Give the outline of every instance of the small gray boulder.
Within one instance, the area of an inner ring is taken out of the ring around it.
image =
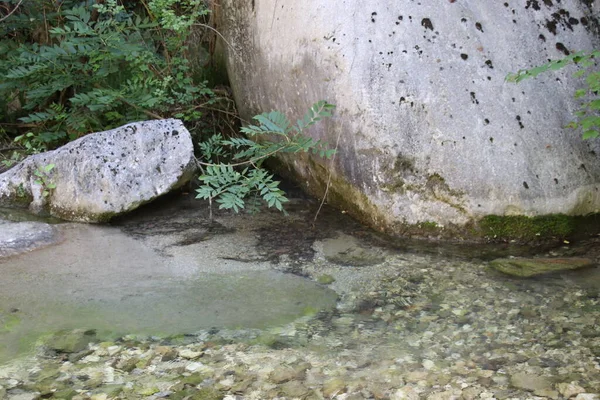
[[[58,242],[59,236],[53,226],[42,222],[11,222],[0,219],[0,258],[2,258],[52,244]]]
[[[111,130],[90,134],[52,151],[31,156],[10,170],[0,175],[0,205],[27,205],[32,212],[39,213],[46,212],[53,216],[66,220],[84,222],[104,222],[117,215],[128,212],[184,184],[191,178],[195,167],[191,136],[180,120],[168,119],[132,123]]]
[[[594,261],[584,258],[508,258],[506,259],[497,259],[490,262],[490,265],[497,270],[509,275],[520,277],[530,277],[545,274],[570,270],[594,266]]]

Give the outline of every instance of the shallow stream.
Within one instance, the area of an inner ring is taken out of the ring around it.
[[[596,267],[528,279],[510,277],[491,269],[488,262],[497,257],[542,255],[588,257],[600,262],[600,240],[596,236],[562,246],[535,249],[510,245],[443,245],[413,241],[389,241],[334,210],[324,210],[313,225],[316,204],[298,195],[290,204],[288,217],[269,210],[256,216],[220,214],[209,224],[205,206],[188,196],[171,197],[105,227],[61,224],[62,244],[1,260],[0,298],[4,309],[4,330],[0,334],[6,364],[0,367],[0,399],[70,398],[104,400],[109,398],[282,399],[567,399],[599,399],[600,387],[600,269]],[[91,344],[68,350],[39,339],[40,335],[79,328]]]

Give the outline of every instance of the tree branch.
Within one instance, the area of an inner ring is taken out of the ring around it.
[[[13,10],[11,11],[5,16],[1,18],[0,17],[0,22],[3,22],[5,20],[15,12],[19,7],[23,1],[24,0],[19,0],[19,1]]]

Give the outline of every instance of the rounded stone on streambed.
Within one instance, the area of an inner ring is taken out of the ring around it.
[[[539,391],[547,391],[552,390],[552,383],[547,377],[541,376],[535,374],[527,373],[516,373],[511,376],[510,379],[511,386],[516,388],[525,390],[538,392]]]
[[[54,334],[47,338],[43,342],[43,346],[49,350],[59,353],[78,353],[87,349],[88,344],[96,340],[96,333],[92,330],[86,330],[76,329],[78,330],[66,331],[61,331]]]
[[[349,235],[341,234],[334,238],[325,239],[316,246],[320,251],[326,260],[334,264],[345,266],[358,267],[365,267],[380,264],[385,261],[385,252],[377,248],[368,248],[360,243],[355,237]]]
[[[33,250],[56,243],[61,239],[56,230],[51,224],[39,222],[12,222],[0,219],[0,258],[6,257]]]
[[[284,366],[276,369],[269,375],[270,381],[276,384],[281,384],[293,380],[304,380],[306,373],[306,368],[303,366],[298,367]]]
[[[185,348],[178,351],[178,355],[182,358],[192,360],[196,359],[202,356],[203,352],[199,351],[195,351],[189,348]]]
[[[512,276],[521,277],[528,277],[578,269],[594,266],[595,264],[593,260],[585,258],[522,258],[513,258],[497,259],[490,262],[490,266],[499,271]]]
[[[297,380],[293,380],[286,382],[281,385],[280,389],[283,395],[293,398],[302,398],[309,393],[310,389],[305,386],[301,381]]]
[[[332,378],[323,383],[322,392],[325,398],[332,398],[336,396],[345,392],[347,383],[344,379],[340,378]]]

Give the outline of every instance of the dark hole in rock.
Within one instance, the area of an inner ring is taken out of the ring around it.
[[[429,30],[433,31],[434,29],[433,25],[430,19],[428,18],[423,18],[421,22],[421,24],[425,29],[429,29]]]

